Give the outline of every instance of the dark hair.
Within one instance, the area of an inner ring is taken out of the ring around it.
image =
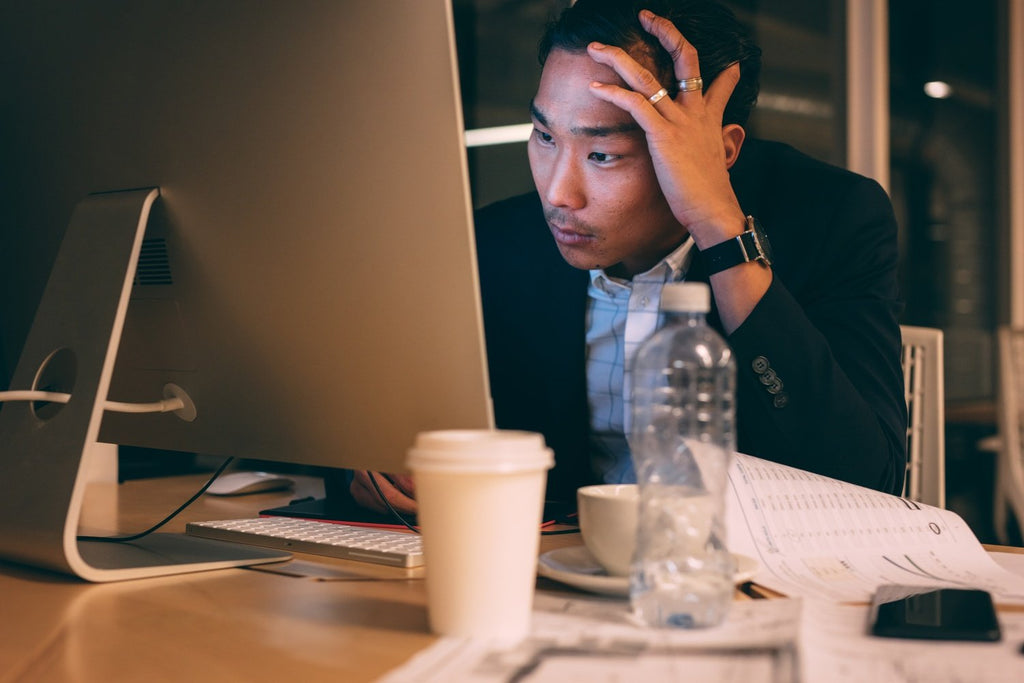
[[[551,51],[585,52],[587,45],[594,41],[622,48],[651,70],[658,80],[674,98],[678,89],[671,57],[655,38],[645,31],[639,21],[638,14],[642,8],[671,20],[698,52],[701,73],[706,89],[725,68],[736,62],[740,63],[741,76],[725,110],[723,124],[745,124],[757,100],[761,65],[761,50],[753,41],[748,31],[728,8],[713,0],[579,0],[548,25],[539,45],[539,58],[543,66]]]

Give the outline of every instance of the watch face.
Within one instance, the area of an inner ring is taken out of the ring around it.
[[[763,228],[757,220],[751,216],[747,216],[746,221],[747,230],[738,236],[712,246],[701,252],[709,276],[749,261],[759,261],[768,266],[772,265],[773,252],[769,241]]]
[[[771,265],[773,257],[772,248],[767,236],[761,224],[756,218],[751,217],[749,222],[752,230],[758,254],[753,255],[768,265]]]

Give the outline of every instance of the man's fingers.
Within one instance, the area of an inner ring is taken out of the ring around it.
[[[592,42],[588,47],[588,54],[597,62],[610,67],[619,75],[630,89],[646,99],[654,95],[663,87],[649,70],[643,67],[621,48]]]
[[[646,96],[638,92],[624,89],[615,85],[593,82],[590,86],[595,97],[614,104],[629,113],[645,132],[649,132],[655,129],[658,124],[664,122],[664,118],[651,104]],[[672,102],[666,96],[661,102]]]
[[[354,478],[350,490],[352,498],[358,506],[364,508],[377,512],[382,513],[386,511],[386,507],[376,492],[368,488],[365,483]]]
[[[716,77],[714,81],[707,89],[705,96],[705,106],[707,111],[720,121],[728,102],[734,90],[740,79],[740,66],[737,61],[725,69]]]
[[[642,26],[651,34],[657,38],[659,42],[671,57],[677,81],[701,77],[698,54],[696,48],[687,40],[673,23],[667,19],[656,15],[648,10],[642,10],[639,15]],[[684,96],[688,94],[680,92]],[[695,93],[699,91],[689,91]]]
[[[393,508],[401,512],[416,512],[416,503],[412,498],[397,487],[388,476],[378,473],[367,472],[367,478],[373,478],[369,485],[369,487],[379,500],[381,492]],[[377,488],[373,486],[373,480],[377,482]],[[376,492],[378,486],[380,489],[380,493]]]
[[[382,512],[386,511],[386,507],[383,502],[369,484],[369,480],[366,472],[358,471],[354,473],[350,488],[350,493],[354,501],[361,507],[378,512]]]
[[[410,498],[414,498],[415,487],[413,478],[409,475],[386,474],[385,477],[401,492]]]
[[[380,489],[380,494],[370,480],[371,473],[366,471],[355,471],[350,489],[353,498],[360,506],[380,512],[386,512],[387,508],[381,497],[381,493],[393,507],[400,512],[407,513],[415,513],[417,508],[415,500],[397,487],[388,477],[378,473],[372,473]],[[408,493],[412,493],[411,479],[408,488]]]
[[[629,54],[617,47],[593,43],[588,48],[588,54],[596,61],[611,67],[625,82],[629,89],[617,85],[597,82],[591,84],[592,92],[595,96],[611,103],[628,112],[645,131],[649,132],[670,115],[669,111],[674,105],[672,100],[661,93],[663,87],[649,71],[637,63]]]

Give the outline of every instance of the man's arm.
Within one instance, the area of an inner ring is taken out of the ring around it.
[[[755,455],[865,486],[895,493],[901,491],[905,467],[906,415],[901,366],[896,225],[888,198],[875,182],[836,170],[823,197],[812,203],[819,216],[798,215],[807,206],[792,206],[788,220],[784,215],[765,217],[777,227],[775,280],[754,309],[728,338],[737,358],[740,449]],[[807,182],[805,175],[788,181]]]

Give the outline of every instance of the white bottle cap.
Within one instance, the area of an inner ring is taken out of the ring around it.
[[[710,309],[710,288],[706,283],[698,282],[673,282],[663,286],[661,297],[660,308],[667,311],[707,313]]]

